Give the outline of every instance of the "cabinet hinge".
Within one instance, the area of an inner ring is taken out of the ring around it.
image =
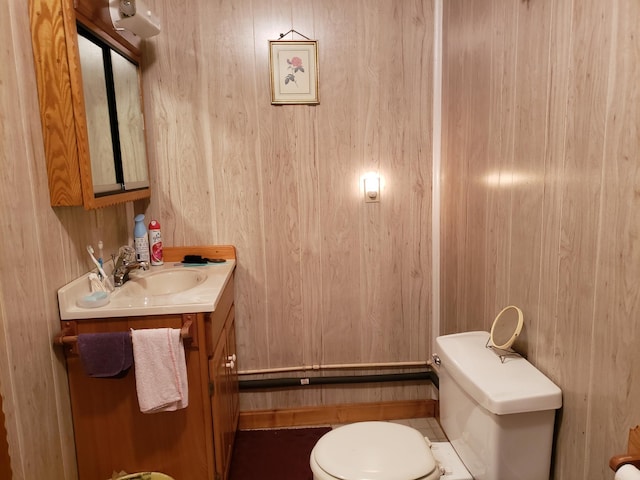
[[[213,396],[215,388],[214,384],[213,382],[209,382],[208,387],[209,392],[209,396]]]

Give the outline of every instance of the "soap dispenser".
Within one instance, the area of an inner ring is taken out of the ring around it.
[[[139,214],[134,218],[135,222],[134,229],[134,243],[136,258],[137,262],[149,262],[150,259],[149,244],[147,229],[144,223],[145,214]]]

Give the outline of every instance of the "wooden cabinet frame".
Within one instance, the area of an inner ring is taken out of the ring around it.
[[[29,8],[34,61],[41,117],[51,206],[84,206],[87,210],[150,197],[150,188],[130,191],[97,197],[94,193],[89,154],[89,144],[77,37],[76,20],[80,21],[120,52],[140,63],[140,49],[119,35],[99,15],[87,0],[80,0],[75,10],[73,4],[74,0],[29,0]],[[94,3],[109,5],[104,1]]]

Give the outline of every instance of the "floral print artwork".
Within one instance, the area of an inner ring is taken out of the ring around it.
[[[290,82],[294,82],[297,86],[296,78],[295,74],[299,71],[303,73],[305,72],[302,59],[297,56],[295,56],[290,59],[288,58],[286,59],[288,65],[287,69],[289,73],[285,76],[284,80],[285,86]]]
[[[270,50],[271,104],[318,104],[318,79],[317,46],[315,41],[298,42],[274,40],[269,42]]]

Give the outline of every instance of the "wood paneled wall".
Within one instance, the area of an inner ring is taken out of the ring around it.
[[[179,4],[165,0],[149,2],[162,19],[163,32],[145,45],[145,83],[154,192],[149,214],[161,220],[166,244],[232,243],[238,247],[238,333],[241,369],[320,363],[427,359],[430,340],[431,76],[433,15],[431,1],[204,1]],[[84,246],[103,240],[107,254],[128,241],[133,213],[144,206],[112,207],[88,213],[80,208],[51,208],[48,201],[47,182],[32,55],[27,1],[11,0],[0,20],[0,133],[0,198],[2,245],[0,252],[0,383],[14,480],[41,478],[69,480],[77,476],[64,360],[50,344],[58,330],[57,289],[91,268]],[[321,105],[272,107],[269,102],[268,41],[293,28],[319,41]],[[327,388],[246,399],[250,408],[425,397],[424,386]],[[359,177],[370,169],[381,172],[385,183],[380,204],[364,204]]]
[[[154,192],[149,210],[163,225],[163,241],[168,245],[219,243],[236,245],[238,254],[236,304],[240,370],[322,364],[424,360],[429,359],[431,302],[431,169],[433,9],[431,0],[396,1],[392,0],[231,0],[190,2],[188,6],[168,0],[157,0],[153,3],[163,23],[162,34],[145,43],[145,88]],[[268,41],[292,29],[319,41],[319,106],[271,106],[270,99]],[[425,385],[397,388],[386,386],[323,388],[242,396],[242,410],[426,397]],[[380,203],[364,203],[360,176],[369,171],[380,171],[384,184]]]
[[[427,359],[431,340],[430,255],[433,6],[431,1],[239,0],[176,2],[153,0],[152,6],[162,19],[163,33],[145,43],[145,82],[154,192],[148,213],[161,221],[165,243],[172,245],[212,243],[234,244],[238,249],[238,334],[241,369],[324,363]],[[632,366],[640,361],[637,345],[640,240],[638,149],[638,3],[632,0],[566,2],[558,0],[445,0],[442,215],[442,333],[486,328],[502,306],[515,302],[526,312],[526,331],[519,348],[563,389],[565,406],[559,416],[554,478],[612,478],[605,465],[610,455],[624,451],[627,429],[640,421],[640,385]],[[49,206],[25,1],[11,0],[0,20],[0,133],[0,196],[2,244],[0,251],[0,383],[14,478],[74,479],[75,467],[64,364],[50,342],[58,327],[56,289],[90,268],[84,245],[103,239],[109,252],[126,241],[131,208],[118,207],[94,212]],[[320,106],[270,106],[267,41],[292,28],[320,42]],[[415,397],[425,394],[417,388],[327,388],[244,397],[244,409]],[[385,183],[380,204],[363,203],[359,177],[370,169],[380,171]]]
[[[106,253],[117,251],[117,246],[127,242],[128,229],[127,210],[123,207],[87,212],[80,208],[50,208],[45,162],[29,28],[28,1],[10,0],[0,16],[0,172],[0,231],[2,235],[0,253],[0,385],[14,480],[45,478],[53,480],[70,480],[76,478],[75,458],[66,372],[63,355],[52,346],[51,340],[60,328],[56,290],[92,267],[85,246],[103,239]]]
[[[640,379],[638,375],[640,322],[640,195],[640,128],[640,36],[640,4],[634,0],[584,0],[573,2],[554,0],[446,0],[444,4],[442,209],[442,333],[489,328],[494,315],[506,304],[518,304],[525,313],[525,336],[519,344],[533,362],[563,389],[564,406],[558,418],[554,479],[561,480],[614,478],[607,465],[609,457],[625,450],[628,429],[640,422]]]

